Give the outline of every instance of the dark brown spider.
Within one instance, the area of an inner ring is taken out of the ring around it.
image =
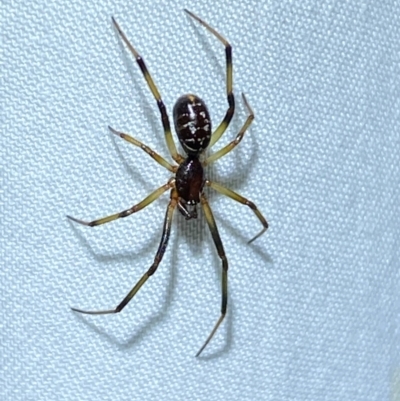
[[[240,203],[249,206],[263,225],[263,230],[248,242],[250,243],[263,234],[268,229],[268,223],[254,204],[245,198],[229,189],[209,180],[204,177],[204,167],[224,156],[237,146],[243,138],[244,134],[254,118],[253,112],[243,93],[243,100],[249,114],[241,129],[234,140],[224,147],[201,162],[200,158],[206,149],[214,145],[221,137],[229,125],[234,113],[235,103],[232,88],[232,52],[231,45],[217,32],[210,26],[194,14],[185,9],[186,13],[201,24],[219,40],[225,47],[227,76],[226,81],[228,108],[224,118],[216,130],[212,132],[210,117],[204,101],[195,95],[189,94],[180,97],[174,106],[173,115],[175,129],[179,140],[186,154],[185,158],[178,153],[172,135],[169,120],[165,106],[142,58],[130,43],[114,18],[112,18],[113,23],[119,34],[135,58],[150,89],[157,103],[161,116],[166,141],[170,154],[177,165],[172,165],[162,157],[148,147],[129,135],[115,130],[109,126],[110,131],[143,150],[158,163],[174,174],[167,183],[156,190],[139,203],[119,213],[89,222],[83,221],[67,215],[69,219],[86,226],[97,226],[121,218],[126,217],[143,209],[157,199],[165,192],[170,189],[170,200],[165,217],[161,241],[152,265],[122,301],[115,309],[98,311],[90,311],[72,308],[76,312],[95,315],[117,313],[123,309],[139,290],[149,277],[153,275],[162,259],[167,246],[170,234],[173,213],[176,207],[187,220],[197,218],[196,204],[201,204],[208,225],[219,256],[222,262],[222,297],[221,314],[208,337],[196,355],[199,356],[212,338],[226,315],[228,286],[227,281],[228,263],[215,220],[203,189],[206,185]]]

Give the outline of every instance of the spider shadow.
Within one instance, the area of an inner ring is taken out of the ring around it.
[[[186,248],[188,245],[190,254],[194,254],[197,255],[193,257],[196,261],[203,256],[204,258],[204,244],[207,244],[207,249],[211,249],[212,255],[212,263],[215,268],[216,280],[219,284],[216,286],[217,296],[221,294],[221,259],[219,258],[213,241],[201,209],[200,208],[198,219],[188,221],[182,216],[178,216],[176,223],[177,231],[185,239],[177,238],[176,239],[173,246],[174,260],[178,260],[179,251],[182,242]],[[225,343],[222,349],[207,356],[202,356],[198,359],[211,359],[228,352],[231,346],[232,338],[232,320],[230,310],[232,306],[228,306],[228,311],[223,324],[217,333],[223,332],[222,331],[223,326],[227,334]],[[217,318],[219,318],[219,307],[215,307],[215,321],[213,321],[214,316],[210,320],[210,324],[214,324]],[[192,227],[188,229],[188,224],[192,223],[196,223]],[[194,226],[196,231],[192,230]],[[218,306],[221,304],[219,300]],[[212,279],[210,275],[210,280]]]
[[[273,259],[268,252],[265,252],[265,250],[261,243],[265,237],[268,232],[268,230],[259,238],[249,245],[248,242],[251,238],[247,237],[238,230],[238,228],[234,227],[231,223],[226,220],[222,219],[218,219],[219,214],[217,212],[215,218],[222,221],[222,225],[231,233],[233,237],[237,238],[239,242],[249,247],[249,249],[257,254],[260,258],[264,260],[265,264],[274,264]],[[257,235],[257,232],[253,233]],[[261,231],[261,227],[260,228]]]
[[[216,55],[215,51],[212,52],[210,42],[215,41],[222,46],[224,45],[209,32],[196,21],[194,21],[191,17],[187,15],[187,17],[192,28],[192,30],[196,32],[196,37],[202,48],[212,62],[211,65],[219,67],[214,67],[218,70],[218,74],[225,77],[226,73],[225,68],[221,66],[220,60]],[[214,39],[215,40],[211,40],[210,35]]]
[[[233,319],[235,308],[234,302],[229,296],[229,289],[228,291],[228,305],[227,314],[221,327],[216,334],[224,327],[226,335],[225,336],[225,340],[223,346],[218,350],[210,354],[201,355],[199,359],[207,361],[217,358],[229,352],[232,347],[233,337]],[[214,280],[218,283],[217,290],[221,291],[221,285],[222,281],[221,276],[221,261],[217,254],[216,250],[212,255],[215,276]],[[268,266],[268,264],[273,264],[273,261],[269,254],[265,252],[263,246],[256,246],[253,242],[252,246],[252,250],[256,252],[260,258],[264,260],[264,266]],[[225,221],[221,219],[224,223],[224,226],[235,236],[240,238],[241,242],[247,243],[248,239],[229,223],[225,223]],[[216,248],[210,236],[207,242],[211,242],[210,246]],[[218,220],[218,213],[214,213],[216,220]],[[227,256],[229,262],[229,250],[227,250]],[[228,270],[232,273],[232,269]]]
[[[185,245],[189,246],[191,252],[200,257],[204,249],[203,243],[207,243],[209,249],[211,249],[215,276],[215,280],[218,284],[215,291],[221,292],[221,260],[217,253],[215,245],[209,230],[201,208],[199,209],[199,219],[187,222],[184,218],[180,218],[178,222],[178,232],[185,234]],[[217,358],[222,355],[228,353],[232,346],[233,332],[233,314],[235,309],[233,301],[230,297],[228,300],[228,310],[223,325],[218,331],[219,333],[223,326],[226,333],[224,345],[219,350],[207,355],[201,355],[199,359],[206,360]],[[229,229],[236,237],[239,231],[229,223],[226,224],[224,220],[219,218],[219,213],[213,212],[218,226],[222,220],[223,225]],[[271,258],[263,252],[261,247],[254,247],[258,254],[267,262],[271,262]],[[221,196],[221,194],[215,194],[215,191],[206,191],[212,194],[208,198],[211,204],[214,196]],[[193,236],[193,229],[187,226],[192,223],[196,223],[197,232]],[[242,242],[247,243],[248,239],[243,234],[239,234],[240,238]],[[238,203],[236,207],[240,208],[244,206]],[[226,247],[228,259],[229,259],[229,251]],[[219,317],[216,313],[215,320]],[[223,238],[220,239],[224,242]]]
[[[153,234],[150,240],[142,246],[141,246],[139,251],[135,251],[120,253],[118,254],[100,253],[95,250],[86,237],[82,232],[77,226],[77,224],[69,220],[68,221],[75,234],[83,245],[89,252],[95,261],[99,263],[119,262],[130,261],[134,258],[137,258],[146,254],[147,255],[154,247],[153,245],[156,240],[156,233]]]
[[[201,355],[200,359],[205,360],[209,360],[220,357],[224,354],[228,353],[232,346],[233,338],[233,318],[235,307],[233,300],[228,296],[228,307],[227,314],[224,320],[225,331],[226,335],[224,345],[219,350],[207,355]],[[205,240],[206,240],[210,248],[215,250],[212,255],[214,270],[214,281],[218,283],[215,289],[221,293],[221,285],[222,281],[221,276],[222,271],[221,268],[221,260],[216,251],[215,245],[210,234]],[[214,211],[214,216],[217,222],[222,222],[223,226],[231,232],[232,236],[238,238],[240,242],[246,245],[249,239],[244,236],[240,231],[231,224],[225,220],[219,218],[219,213]],[[268,264],[273,264],[273,260],[268,253],[266,253],[263,246],[256,243],[251,243],[251,250],[257,253],[258,257],[264,261],[264,266],[268,266]],[[224,245],[228,260],[229,262],[229,249]],[[232,273],[232,269],[228,270]],[[223,238],[220,239],[224,242]],[[203,221],[205,220],[203,216]],[[261,239],[256,240],[260,241]]]
[[[232,347],[233,333],[233,326],[234,304],[230,299],[228,302],[228,308],[227,313],[223,322],[224,326],[220,328],[216,334],[221,331],[225,331],[225,340],[223,346],[218,350],[210,354],[207,354],[207,347],[203,352],[198,358],[201,360],[207,361],[216,359],[226,354],[230,351]]]
[[[227,312],[221,326],[220,327],[215,335],[219,333],[223,333],[224,341],[222,347],[215,351],[207,355],[207,347],[199,357],[200,360],[212,360],[228,353],[232,347],[233,333],[233,317],[235,308],[233,300],[229,296],[229,287],[228,290],[228,301]],[[217,284],[216,289],[222,297],[222,263],[217,253],[210,233],[209,238],[210,246],[215,249],[212,255],[214,270],[214,280]],[[214,308],[218,313],[210,321],[211,324],[215,324],[217,318],[219,318],[220,308]],[[209,326],[211,331],[213,326]]]
[[[111,343],[115,345],[120,349],[129,349],[134,345],[138,345],[149,331],[163,320],[168,311],[168,307],[171,303],[174,288],[176,284],[176,253],[173,253],[171,262],[172,266],[161,309],[153,316],[142,322],[134,334],[126,341],[121,341],[115,336],[98,327],[94,322],[81,314],[75,313],[76,317],[83,322],[99,335],[105,338]],[[78,232],[78,236],[87,247],[95,259],[101,262],[105,262],[119,260],[132,260],[133,256],[137,256],[144,253],[149,254],[149,251],[154,248],[155,236],[151,239],[145,247],[142,247],[140,253],[128,253],[117,255],[100,255],[96,253],[86,239],[78,231],[74,226],[74,231]],[[149,265],[139,273],[139,276],[143,274],[150,266],[150,262]],[[157,277],[156,272],[154,277]]]
[[[251,125],[246,132],[241,142],[227,154],[208,167],[210,180],[215,180],[223,185],[228,185],[230,189],[237,191],[246,184],[252,174],[257,163],[259,152],[255,138],[251,134],[255,126]],[[239,113],[237,106],[231,123],[228,128],[229,132],[225,132],[220,141],[214,146],[215,148],[211,154],[219,150],[225,146],[227,142],[232,142],[241,128],[247,116],[242,114],[243,104]],[[224,163],[232,168],[225,167],[223,175],[218,173],[219,167]],[[251,152],[246,156],[245,146]],[[216,191],[210,191],[211,197]],[[231,133],[233,130],[234,136]],[[225,184],[226,181],[230,184]]]
[[[129,163],[126,157],[121,150],[120,145],[121,139],[110,133],[113,146],[122,164],[134,183],[139,183],[140,186],[145,188],[148,194],[153,191],[159,186],[166,183],[171,175],[171,173],[165,175],[165,179],[161,182],[151,184],[148,179],[143,178],[143,168],[136,167],[135,164]],[[142,150],[137,150],[142,153],[142,155],[147,158],[149,163],[155,163],[149,156],[144,154]],[[166,199],[165,194],[164,194],[156,201]],[[138,199],[134,202],[138,202],[142,199]],[[154,175],[161,176],[156,173],[155,172]],[[162,171],[167,172],[163,168]],[[165,206],[166,208],[167,203],[166,201]],[[133,205],[127,206],[129,207]]]
[[[174,293],[174,288],[176,288],[177,272],[177,253],[174,246],[171,253],[171,262],[170,260],[171,267],[166,289],[164,291],[164,298],[162,302],[159,311],[155,313],[152,317],[147,318],[147,319],[141,326],[136,333],[131,336],[127,342],[118,345],[123,350],[130,349],[134,346],[138,346],[147,334],[149,332],[166,318],[168,311],[169,307],[172,305]],[[156,277],[157,272],[153,275]]]
[[[220,183],[224,185],[226,181],[230,181],[234,178],[233,183],[226,186],[236,191],[246,183],[251,171],[254,167],[255,163],[250,163],[251,169],[248,168],[248,163],[241,158],[241,153],[237,147],[232,152],[236,152],[237,156],[234,161],[235,165],[234,172],[227,175],[222,178],[218,174],[213,164],[208,168],[211,170],[210,177]],[[201,355],[200,360],[209,360],[220,357],[224,354],[228,353],[232,346],[233,338],[233,316],[235,308],[232,298],[228,298],[228,310],[224,322],[226,332],[225,343],[219,350],[209,355]],[[222,224],[227,230],[231,232],[232,236],[238,238],[241,243],[247,244],[249,238],[245,237],[229,220],[222,218],[217,209],[213,213],[218,225]],[[260,258],[264,260],[264,266],[274,262],[269,254],[265,252],[264,247],[256,243],[251,243],[252,251],[256,252]],[[213,253],[213,264],[215,268],[216,280],[219,284],[218,288],[221,292],[221,261],[215,249]],[[250,219],[253,214],[249,208],[233,200],[229,199],[233,206],[238,208],[238,215],[242,215],[243,212],[247,212]],[[216,196],[224,196],[208,188],[207,195],[211,205]],[[251,146],[251,155],[246,158],[249,160],[255,160],[258,150],[255,146]],[[206,238],[212,248],[216,249],[210,235]],[[242,172],[238,179],[234,174],[238,170]],[[225,246],[226,253],[229,261],[229,249]],[[206,224],[204,217],[202,217],[204,228]],[[202,237],[202,242],[206,239]],[[260,242],[261,238],[256,241]],[[223,238],[220,239],[224,242]]]

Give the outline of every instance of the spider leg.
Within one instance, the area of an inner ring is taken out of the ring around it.
[[[208,344],[213,337],[223,320],[226,314],[227,307],[228,289],[228,263],[223,246],[218,230],[217,226],[210,207],[206,197],[203,193],[201,196],[201,204],[203,208],[206,219],[208,225],[219,256],[222,262],[222,291],[221,314],[208,337],[196,355],[197,358],[202,352]]]
[[[131,136],[125,133],[116,130],[109,126],[109,130],[114,134],[118,136],[132,144],[140,148],[144,151],[158,163],[173,173],[176,173],[178,167],[174,166],[173,166],[162,157],[154,151],[149,147]]]
[[[244,94],[242,93],[243,100],[247,109],[249,114],[245,122],[234,140],[224,147],[215,153],[210,156],[204,161],[203,166],[208,165],[229,153],[232,150],[240,143],[246,131],[251,124],[254,119],[254,113],[247,100]]]
[[[162,237],[153,263],[146,273],[145,273],[131,290],[122,301],[115,309],[98,311],[91,311],[83,310],[75,308],[71,308],[73,311],[85,314],[97,315],[104,314],[108,314],[119,313],[130,301],[139,290],[149,277],[153,275],[157,269],[162,259],[166,249],[169,240],[172,222],[173,213],[176,206],[178,197],[175,189],[172,189],[171,194],[171,199],[168,206],[165,217],[164,222]]]
[[[224,117],[222,121],[212,135],[209,145],[210,148],[219,140],[228,127],[233,116],[235,108],[235,103],[233,91],[233,83],[232,60],[232,48],[228,41],[214,29],[204,21],[191,12],[186,9],[183,9],[186,13],[202,25],[210,32],[225,46],[226,62],[226,90],[227,94],[228,108]]]
[[[163,102],[160,94],[146,66],[143,59],[136,50],[131,44],[122,30],[114,18],[112,16],[112,21],[123,41],[126,45],[135,58],[146,81],[148,86],[157,102],[158,107],[160,112],[166,140],[167,146],[171,155],[174,160],[178,163],[183,160],[182,156],[178,154],[172,135],[169,119],[167,113],[166,108]]]
[[[107,223],[116,220],[120,218],[126,217],[141,210],[146,207],[161,196],[165,191],[174,186],[174,181],[172,178],[169,182],[164,185],[153,192],[140,202],[128,209],[118,213],[96,220],[89,222],[83,221],[67,215],[67,219],[68,218],[73,221],[83,225],[92,227]]]
[[[255,214],[262,224],[264,228],[254,237],[248,241],[249,244],[255,240],[263,234],[268,228],[268,224],[266,220],[258,209],[254,203],[245,198],[233,191],[217,183],[206,180],[205,183],[207,185],[224,195],[236,201],[249,207]]]

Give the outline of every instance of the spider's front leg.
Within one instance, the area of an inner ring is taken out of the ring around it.
[[[115,135],[116,135],[130,143],[140,148],[156,161],[156,162],[164,167],[172,173],[176,173],[177,167],[172,165],[157,153],[149,147],[130,135],[116,130],[109,126],[109,130]]]
[[[184,11],[203,26],[219,40],[225,47],[226,69],[226,91],[228,104],[228,108],[224,117],[222,121],[212,135],[209,146],[211,148],[221,137],[224,133],[228,127],[234,114],[235,108],[235,100],[233,92],[233,81],[232,52],[232,48],[229,42],[220,34],[213,28],[208,24],[200,18],[191,12],[186,9]]]
[[[147,84],[155,99],[160,112],[165,137],[168,149],[173,159],[179,164],[184,158],[178,153],[172,135],[169,119],[165,105],[157,88],[149,72],[143,59],[140,55],[132,45],[114,18],[112,16],[112,21],[119,34],[131,53],[134,57],[145,79]]]
[[[207,159],[203,162],[203,166],[209,165],[227,154],[233,150],[241,141],[244,135],[251,124],[255,117],[254,113],[244,94],[242,92],[242,98],[248,113],[247,119],[241,128],[235,139],[227,145],[218,151],[207,157]]]

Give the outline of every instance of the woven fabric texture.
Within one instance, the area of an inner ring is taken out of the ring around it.
[[[2,5],[1,132],[0,400],[7,400],[225,400],[400,401],[400,1],[200,1],[77,1],[3,1]],[[207,170],[207,176],[254,201],[271,225],[267,233],[249,246],[246,242],[262,228],[250,209],[212,191],[207,191],[229,261],[229,298],[227,319],[200,358],[194,357],[220,314],[221,265],[202,213],[197,221],[188,221],[176,213],[169,246],[159,269],[120,315],[80,316],[70,311],[70,306],[88,309],[114,308],[151,265],[159,243],[168,195],[134,216],[91,229],[67,221],[66,214],[90,221],[131,207],[168,180],[170,174],[140,150],[108,132],[108,125],[131,134],[169,159],[157,106],[134,60],[119,39],[111,23],[112,14],[144,58],[171,115],[174,102],[183,93],[195,93],[207,102],[215,128],[227,109],[224,48],[212,35],[182,12],[187,7],[217,29],[233,46],[234,86],[237,108],[231,125],[214,150],[233,140],[247,116],[240,94],[245,93],[256,114],[255,121],[238,147]]]

